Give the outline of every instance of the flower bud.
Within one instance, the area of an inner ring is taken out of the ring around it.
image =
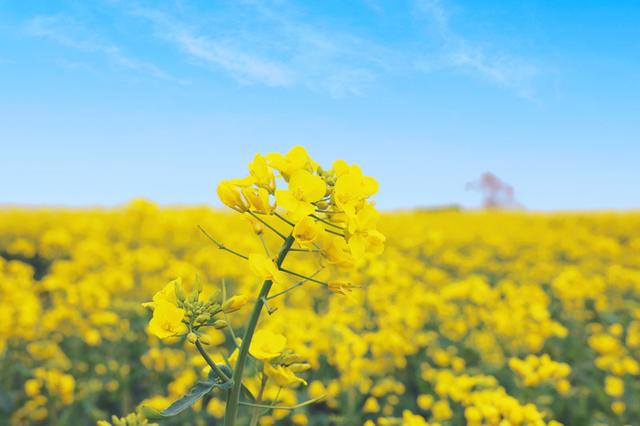
[[[198,338],[196,334],[192,332],[191,332],[187,334],[187,339],[191,344],[195,344]]]
[[[232,183],[228,181],[221,181],[217,188],[217,192],[220,199],[224,204],[233,209],[242,213],[248,210],[248,206],[237,187]]]
[[[248,301],[247,296],[243,295],[238,295],[232,297],[225,301],[222,306],[222,310],[226,313],[230,313],[234,312],[238,310],[245,305]]]
[[[162,414],[156,409],[149,406],[147,406],[143,405],[140,409],[140,413],[146,418],[150,420],[155,420],[163,418]]]
[[[286,365],[303,362],[305,360],[301,356],[295,353],[291,352],[289,352],[291,353],[283,354],[281,358],[281,362]]]
[[[205,313],[198,315],[195,321],[201,323],[205,323],[210,320],[210,315],[206,313]]]
[[[220,298],[220,290],[218,289],[214,289],[209,297],[208,301],[211,303],[218,302]]]
[[[213,324],[214,328],[219,329],[221,329],[227,327],[228,323],[224,320],[220,319],[218,320],[216,320]]]
[[[258,235],[261,235],[264,231],[264,227],[262,223],[256,221],[252,221],[252,224],[254,232]]]
[[[221,305],[217,302],[212,304],[207,307],[207,310],[212,317],[221,311]]]
[[[315,203],[319,210],[327,210],[329,206],[329,204],[328,202],[323,200],[320,200]]]
[[[184,302],[186,297],[186,295],[183,287],[181,281],[183,281],[179,278],[174,281],[174,288],[177,300]]]
[[[199,339],[202,343],[206,345],[210,345],[212,342],[212,338],[209,336],[204,334],[200,336]]]
[[[298,373],[306,371],[311,368],[310,364],[305,362],[306,363],[295,363],[288,366],[289,370],[293,372],[294,373]]]

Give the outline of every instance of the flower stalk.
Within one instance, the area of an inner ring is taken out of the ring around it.
[[[260,292],[255,302],[247,324],[239,351],[238,356],[233,374],[234,383],[227,400],[224,421],[224,426],[234,426],[236,421],[239,403],[241,387],[245,364],[248,357],[249,349],[264,303],[273,284],[272,280],[265,280],[262,285]],[[276,266],[280,267],[284,261],[294,242],[294,237],[290,234],[284,241],[281,247],[276,260]]]

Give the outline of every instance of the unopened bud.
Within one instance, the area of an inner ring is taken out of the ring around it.
[[[248,301],[247,296],[243,295],[238,295],[230,298],[224,302],[222,306],[222,310],[226,313],[231,313],[236,311],[243,307]]]
[[[262,223],[256,221],[252,221],[253,228],[254,232],[258,235],[261,235],[264,231],[264,227]]]
[[[195,284],[196,286],[196,291],[199,293],[201,293],[203,289],[203,284],[199,274],[197,275],[196,276]]]
[[[221,329],[227,327],[228,323],[224,320],[220,319],[221,320],[216,320],[213,324],[214,328],[219,329]]]
[[[212,339],[210,336],[206,335],[201,335],[199,339],[202,343],[206,345],[210,345],[212,343]]]
[[[201,323],[205,323],[210,320],[210,315],[206,313],[205,313],[198,315],[195,321]]]
[[[182,286],[181,279],[179,278],[174,281],[174,288],[176,296],[176,297],[179,301],[184,302],[186,297],[186,295],[183,287]]]
[[[156,420],[164,418],[164,417],[161,413],[161,412],[156,409],[149,406],[145,406],[143,405],[140,409],[140,413],[147,419],[152,420]]]
[[[329,205],[330,204],[326,201],[322,200],[319,201],[314,204],[321,210],[325,210],[328,209]]]
[[[221,305],[218,303],[212,303],[207,309],[208,313],[212,316],[214,316],[215,315],[221,311]]]
[[[220,290],[216,289],[214,289],[208,299],[209,302],[211,303],[218,302],[220,298]]]
[[[299,355],[294,353],[291,353],[287,354],[283,354],[281,358],[283,364],[287,365],[297,363],[303,362],[305,360]]]
[[[305,362],[306,363],[295,363],[288,366],[289,370],[293,372],[294,373],[298,373],[306,371],[311,368],[310,364]]]
[[[192,332],[191,332],[187,334],[187,339],[191,344],[195,344],[198,338],[196,334]]]

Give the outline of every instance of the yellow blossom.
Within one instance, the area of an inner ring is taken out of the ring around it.
[[[258,277],[264,280],[271,280],[275,283],[280,283],[285,281],[285,277],[284,273],[280,271],[273,260],[265,255],[260,253],[253,253],[248,256],[248,260],[251,271]]]
[[[326,184],[322,178],[303,169],[297,171],[290,177],[288,190],[276,190],[275,194],[278,207],[285,209],[294,220],[297,221],[313,213],[316,208],[313,203],[323,198],[326,192]]]
[[[288,153],[284,155],[277,153],[271,153],[267,155],[267,160],[272,167],[280,171],[285,180],[289,181],[290,177],[296,172],[300,170],[312,168],[314,164],[307,152],[302,146],[294,146]]]
[[[255,154],[253,161],[249,165],[250,174],[255,182],[260,188],[265,189],[269,193],[273,193],[275,189],[275,177],[268,165],[265,157],[260,154]]]
[[[307,246],[317,240],[320,235],[323,231],[323,228],[320,223],[308,216],[307,216],[298,221],[293,230],[293,234],[297,242],[304,246]]]
[[[219,184],[217,188],[217,192],[220,199],[225,205],[231,208],[240,212],[244,212],[248,210],[249,207],[243,197],[240,191],[237,186],[230,181],[226,180],[222,180]]]
[[[142,304],[144,307],[148,307],[155,308],[158,302],[162,300],[168,302],[172,304],[177,305],[176,288],[181,288],[182,282],[182,278],[178,278],[170,282],[163,287],[164,288],[153,295],[152,302],[146,302]]]
[[[376,398],[372,397],[368,397],[363,407],[363,412],[368,413],[376,413],[380,410],[380,406]]]
[[[236,311],[243,307],[248,301],[248,297],[245,295],[237,295],[230,298],[223,303],[222,308],[225,313],[231,313]]]
[[[271,205],[269,198],[269,194],[265,188],[259,187],[261,188],[246,187],[241,190],[242,194],[246,200],[251,210],[259,213],[268,214],[273,210],[275,206]]]
[[[272,359],[278,356],[282,353],[286,346],[287,339],[283,335],[274,333],[268,330],[257,330],[254,335],[249,350],[250,354],[255,358],[259,360],[267,360]]]
[[[284,387],[294,387],[300,384],[306,385],[307,383],[303,378],[297,377],[293,371],[289,368],[285,366],[281,365],[273,365],[268,362],[264,363],[264,371],[266,375],[274,381],[276,385]]]
[[[610,396],[615,397],[619,397],[623,395],[624,391],[624,384],[623,380],[617,377],[613,376],[607,376],[605,379],[605,392]]]
[[[185,333],[187,330],[185,325],[182,321],[185,314],[184,310],[165,300],[159,300],[156,304],[151,321],[149,323],[149,332],[161,339]]]

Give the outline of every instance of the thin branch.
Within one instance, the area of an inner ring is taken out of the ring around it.
[[[292,411],[323,400],[327,396],[323,395],[323,396],[305,401],[301,403],[291,406],[281,406],[265,404],[252,403],[241,401],[240,400],[239,404],[247,406],[262,408],[269,409],[269,410],[273,409],[286,410]]]
[[[325,210],[317,209],[315,211],[318,213],[335,214],[344,213],[344,211],[329,210]]]
[[[315,215],[311,215],[311,217],[323,223],[343,231],[345,230],[344,228],[331,222],[319,217]]]
[[[291,226],[295,226],[295,223],[292,222],[285,218],[285,217],[274,211],[273,214],[280,219],[286,223]]]
[[[257,220],[259,221],[283,239],[286,240],[286,236],[280,232],[275,228],[267,222],[261,218],[253,212],[249,210],[246,212],[248,213]]]
[[[270,300],[282,295],[304,284],[307,280],[308,279],[303,279],[292,286],[286,289],[268,297],[267,296],[267,300]],[[310,276],[314,277],[324,269],[324,267],[318,269],[315,273]]]
[[[306,280],[320,284],[324,286],[328,286],[328,284],[322,281],[317,280],[311,277],[306,276],[293,271],[288,270],[280,267],[280,271],[293,275]]]
[[[270,258],[271,258],[270,252],[266,243],[265,238],[264,240],[264,236],[261,232],[259,235],[259,237],[265,250],[266,255]]]
[[[216,364],[210,357],[202,345],[199,339],[196,339],[195,345],[197,349],[206,362],[214,372],[218,375],[219,379],[223,382],[227,382],[231,379],[221,370],[220,370]]]
[[[223,244],[214,239],[201,225],[197,225],[201,232],[220,249],[223,250],[227,251],[248,261],[248,257],[231,249],[227,247]]]
[[[345,238],[343,237],[347,237],[343,234],[338,232],[336,232],[330,229],[325,228],[325,231],[332,234]]]

